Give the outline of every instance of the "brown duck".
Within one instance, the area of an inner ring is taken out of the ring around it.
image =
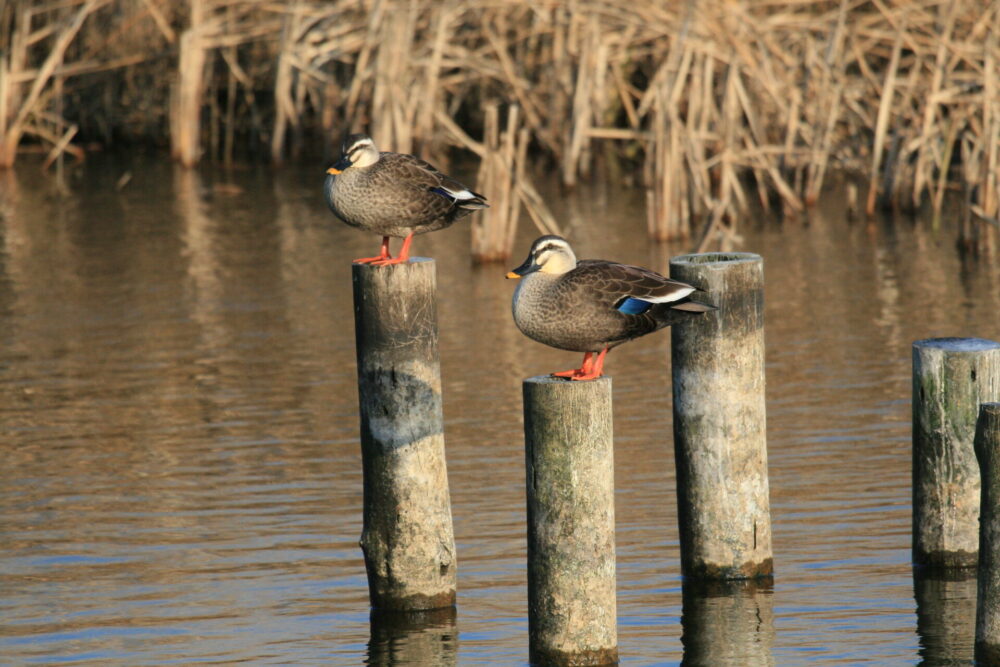
[[[586,353],[581,368],[552,374],[574,380],[589,380],[602,376],[604,359],[610,348],[668,326],[684,318],[697,316],[716,307],[691,300],[690,295],[696,291],[693,286],[667,278],[648,269],[602,260],[578,260],[568,242],[559,236],[547,235],[535,240],[525,262],[507,274],[507,278],[522,278],[513,296],[512,308],[515,324],[528,337],[555,348]]]
[[[370,136],[354,133],[343,142],[341,158],[327,170],[324,192],[326,201],[333,213],[348,225],[379,234],[383,237],[380,256],[357,259],[354,263],[371,263],[377,266],[407,262],[412,236],[442,229],[476,210],[488,207],[485,197],[472,191],[456,180],[440,172],[430,164],[412,155],[378,151]],[[397,258],[392,258],[389,249],[390,237],[405,238]]]

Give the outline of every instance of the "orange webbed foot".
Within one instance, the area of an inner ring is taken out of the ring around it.
[[[372,262],[372,265],[377,266],[385,266],[399,264],[407,262],[409,258],[400,256],[395,258],[380,258]]]
[[[603,362],[608,350],[605,348],[595,358],[594,353],[590,352],[585,353],[581,368],[568,371],[557,372],[552,374],[553,376],[567,378],[572,381],[581,381],[597,379],[603,375]]]
[[[360,258],[352,260],[352,264],[371,264],[387,259],[387,257],[379,255],[381,256],[365,258]]]

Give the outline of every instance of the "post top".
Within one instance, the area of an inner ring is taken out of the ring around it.
[[[578,381],[546,374],[523,379],[523,384],[555,385],[578,386],[583,386],[596,383],[607,384],[611,384],[611,377],[605,375],[595,379]]]
[[[393,264],[388,266],[400,266],[410,264],[414,264],[430,262],[433,263],[434,259],[430,257],[412,256],[407,259],[407,261],[400,264]],[[352,263],[352,267],[366,267],[374,269],[383,268],[383,267],[365,263]]]
[[[948,351],[963,352],[971,352],[982,351],[1000,348],[1000,343],[988,339],[976,338],[943,337],[918,340],[913,343],[913,348],[934,348]]]
[[[696,253],[677,256],[670,259],[670,265],[724,264],[756,262],[762,261],[762,256],[756,253],[740,252],[731,252],[727,253],[719,252],[713,252],[709,253]]]

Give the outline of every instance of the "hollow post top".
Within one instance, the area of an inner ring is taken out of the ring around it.
[[[745,252],[713,252],[709,253],[701,253],[687,254],[674,257],[669,260],[670,265],[728,265],[744,263],[762,262],[763,258],[760,254]]]
[[[411,257],[406,262],[381,266],[365,263],[351,263],[351,276],[356,285],[366,285],[365,289],[387,289],[393,291],[418,285],[422,289],[434,290],[436,283],[436,263],[432,258],[424,257]]]
[[[397,269],[408,265],[429,263],[433,264],[435,261],[432,257],[410,256],[405,263],[393,264],[386,266],[378,266],[368,263],[351,263],[352,268],[361,269],[377,270],[380,269]]]
[[[580,387],[589,385],[608,386],[612,383],[610,376],[602,376],[593,380],[579,381],[569,380],[565,378],[557,377],[547,374],[526,378],[522,381],[524,385],[563,385],[567,387]]]
[[[988,339],[976,338],[943,337],[918,340],[913,343],[913,349],[923,349],[930,348],[953,352],[972,352],[985,351],[1000,348],[1000,343]]]

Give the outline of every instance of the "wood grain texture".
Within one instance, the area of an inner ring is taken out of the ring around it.
[[[577,382],[540,375],[523,382],[528,524],[528,587],[530,654],[533,664],[560,665],[601,665],[617,663],[613,438],[611,384],[609,377]]]
[[[912,429],[912,550],[914,563],[934,567],[975,567],[978,557],[980,486],[980,475],[973,447],[976,417],[980,403],[1000,399],[1000,344],[987,340],[971,338],[939,338],[917,341],[913,344]]]
[[[979,535],[978,579],[975,654],[977,664],[990,665],[1000,664],[1000,402],[983,403],[979,409],[974,444],[975,451],[981,471],[981,499],[982,511]]]
[[[718,310],[675,323],[671,333],[674,433],[682,570],[686,577],[721,580],[771,576],[773,569],[766,439],[763,297],[763,259],[758,255],[746,253],[706,253],[671,258],[670,276],[705,291],[704,301],[717,306]]]
[[[365,558],[372,607],[381,610],[423,610],[449,606],[455,603],[456,561],[444,444],[437,328],[435,266],[433,261],[418,257],[402,264],[379,267],[354,264],[353,275],[362,454],[364,473],[364,518],[361,545]]]

